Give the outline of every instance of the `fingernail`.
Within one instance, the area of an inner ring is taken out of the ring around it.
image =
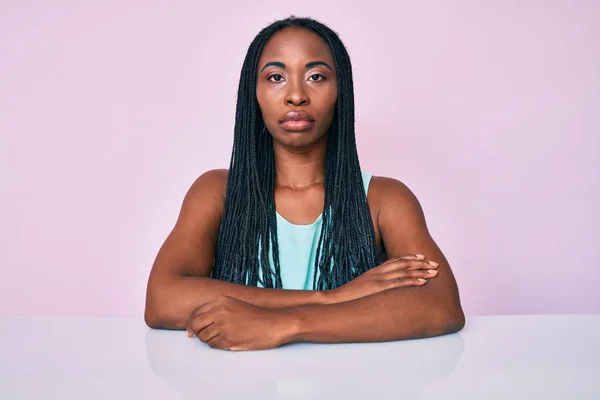
[[[440,264],[434,261],[428,261],[429,264],[435,268],[437,268],[439,265]]]
[[[438,274],[437,273],[438,271],[436,270],[428,270],[428,273],[432,275]]]
[[[419,278],[418,281],[420,283],[424,283],[427,281],[425,279],[421,278]]]
[[[419,259],[425,259],[425,256],[421,254],[416,254],[416,257]]]

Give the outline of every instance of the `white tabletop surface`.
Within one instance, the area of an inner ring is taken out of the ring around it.
[[[115,318],[0,317],[0,399],[286,399],[600,399],[600,315],[566,315],[562,316],[506,316],[469,318],[465,329],[460,333],[436,338],[374,344],[296,344],[269,351],[249,352],[230,352],[211,349],[196,339],[188,338],[184,332],[151,330],[139,319]]]

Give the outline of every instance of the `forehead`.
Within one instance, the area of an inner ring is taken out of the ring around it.
[[[292,27],[280,30],[273,35],[265,45],[261,55],[259,63],[271,61],[282,61],[290,63],[311,61],[314,59],[319,59],[333,64],[333,57],[330,49],[328,45],[322,37],[313,31],[302,28]]]

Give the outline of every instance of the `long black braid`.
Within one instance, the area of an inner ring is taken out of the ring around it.
[[[212,276],[217,279],[254,286],[260,284],[267,288],[282,288],[274,195],[275,169],[272,137],[267,131],[260,112],[256,95],[256,86],[258,62],[262,49],[275,32],[288,27],[301,27],[318,33],[329,45],[336,66],[338,94],[334,120],[328,132],[325,170],[325,194],[321,233],[315,259],[314,290],[327,290],[341,286],[379,263],[374,231],[364,188],[355,140],[353,79],[350,58],[345,47],[336,33],[326,26],[312,19],[291,17],[273,23],[261,31],[250,45],[242,67],[238,92],[233,144],[223,216],[219,232]],[[272,264],[269,259],[269,249],[272,249]]]

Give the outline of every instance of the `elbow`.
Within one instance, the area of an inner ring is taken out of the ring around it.
[[[464,313],[461,306],[452,304],[448,305],[433,304],[428,307],[428,311],[418,317],[420,323],[415,324],[419,327],[410,338],[427,338],[447,335],[459,332],[464,328],[466,320]]]
[[[147,286],[144,316],[145,324],[150,328],[154,329],[177,330],[185,329],[187,322],[187,317],[182,316],[181,308],[177,299],[178,296],[174,295],[174,287],[165,278],[161,281],[150,279]]]
[[[155,329],[159,329],[161,326],[161,318],[159,314],[159,307],[156,306],[160,303],[157,298],[158,293],[157,292],[156,287],[153,283],[151,276],[146,289],[146,296],[144,314],[144,321],[146,325],[150,328]]]
[[[466,318],[462,309],[459,306],[458,310],[448,313],[448,321],[446,325],[446,330],[447,334],[456,333],[460,331],[464,328],[466,322]]]
[[[149,328],[156,329],[160,329],[162,326],[161,320],[157,314],[154,310],[148,307],[146,307],[144,314],[144,320],[146,324]]]
[[[173,319],[173,314],[170,310],[171,308],[168,301],[164,301],[163,297],[161,296],[153,290],[149,290],[147,294],[144,315],[144,321],[149,328],[156,329],[172,329],[176,328]]]
[[[177,320],[173,314],[169,312],[165,307],[149,307],[147,305],[144,314],[144,320],[147,326],[152,329],[175,330],[181,330],[185,329],[186,323],[188,321]]]
[[[466,318],[461,307],[457,305],[457,307],[446,308],[446,307],[439,309],[434,319],[436,321],[434,329],[436,336],[446,335],[456,333],[460,331],[464,328],[466,322]]]
[[[159,313],[156,306],[153,305],[151,299],[147,297],[146,304],[144,314],[144,320],[146,324],[149,328],[156,329],[160,329],[164,327],[164,322]]]

